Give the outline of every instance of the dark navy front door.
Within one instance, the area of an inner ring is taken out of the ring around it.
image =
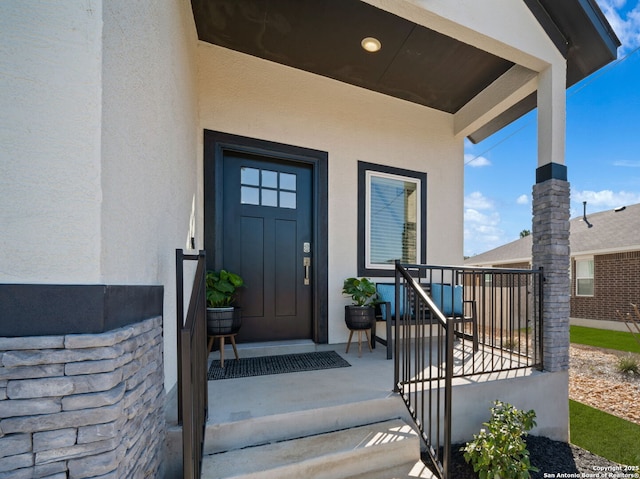
[[[247,153],[225,152],[223,162],[223,262],[225,268],[239,273],[246,283],[238,297],[237,305],[242,308],[243,325],[238,336],[238,341],[269,341],[274,340],[312,338],[313,264],[312,226],[313,173],[311,166]]]

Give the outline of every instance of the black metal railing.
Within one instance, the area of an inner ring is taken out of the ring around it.
[[[542,272],[531,270],[480,268],[396,264],[395,321],[394,362],[394,390],[400,393],[424,440],[436,473],[442,478],[448,478],[451,453],[451,404],[452,382],[454,378],[526,368],[542,368]]]
[[[208,351],[207,346],[205,280],[206,258],[204,250],[192,255],[185,254],[180,248],[176,252],[176,287],[177,309],[178,359],[178,424],[182,425],[183,455],[183,479],[199,479],[201,475],[201,468],[205,435],[205,430],[208,413],[207,364]],[[186,317],[184,315],[184,260],[197,261]]]

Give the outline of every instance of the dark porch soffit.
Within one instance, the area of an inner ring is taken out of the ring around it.
[[[303,70],[449,113],[455,113],[468,102],[513,66],[511,62],[469,45],[357,0],[200,0],[191,0],[199,40]],[[618,41],[596,4],[591,0],[523,0],[568,60],[568,87],[615,59]],[[475,142],[480,141],[535,107],[535,93],[468,137]],[[373,55],[362,51],[359,41],[368,36],[375,36],[382,42],[383,50]]]

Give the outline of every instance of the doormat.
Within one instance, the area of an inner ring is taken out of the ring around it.
[[[208,380],[226,379],[278,374],[335,368],[350,367],[349,363],[334,351],[318,352],[257,357],[234,359],[225,359],[225,368],[220,367],[220,360],[214,360],[208,370]]]

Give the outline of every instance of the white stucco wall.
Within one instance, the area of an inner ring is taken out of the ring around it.
[[[340,294],[343,278],[356,274],[357,216],[357,161],[361,160],[427,172],[427,262],[434,264],[461,264],[463,235],[463,135],[456,135],[455,121],[467,124],[478,122],[474,115],[483,114],[482,108],[492,108],[491,104],[478,103],[477,108],[449,115],[331,80],[200,42],[199,49],[199,77],[200,129],[209,129],[327,151],[329,155],[329,342],[345,341],[347,332],[342,320],[342,305],[347,302]],[[364,0],[371,4],[510,60],[521,66],[547,76],[550,70],[564,72],[564,60],[523,2],[488,0],[481,5],[461,0]],[[565,86],[559,75],[554,75],[552,84],[542,83],[542,97]],[[526,76],[515,75],[522,78],[522,95],[529,92],[540,82],[526,80]],[[564,112],[564,103],[558,97],[542,107]],[[562,144],[562,128],[551,133],[553,144]],[[491,113],[496,116],[501,110],[497,108]],[[555,157],[545,161],[561,161]]]
[[[100,213],[102,197],[100,153],[101,134],[102,16],[102,1],[89,1],[79,2],[0,2],[0,142],[0,282],[31,283],[97,282],[100,278],[100,254],[101,242]]]
[[[0,248],[0,283],[157,284],[165,285],[165,372],[167,386],[175,383],[175,318],[174,249],[184,247],[192,233],[202,248],[202,130],[206,128],[329,152],[329,288],[330,342],[347,340],[342,314],[341,280],[356,274],[357,160],[427,172],[427,262],[461,265],[463,234],[463,139],[453,133],[454,116],[203,43],[197,43],[189,1],[70,0],[63,2],[0,2]],[[371,3],[539,71],[563,61],[521,1],[487,0],[481,6],[460,0],[367,0]],[[551,77],[554,88],[563,88],[560,77],[555,70]],[[551,94],[551,108],[561,100]],[[504,25],[504,16],[517,20]]]
[[[104,48],[103,59],[102,172],[101,183],[103,194],[101,213],[101,281],[107,284],[162,284],[165,289],[164,313],[165,383],[168,388],[175,383],[177,375],[175,309],[175,248],[187,248],[197,186],[197,109],[195,77],[196,34],[189,2],[177,0],[159,2],[152,0],[133,2],[126,0],[110,0],[104,4]]]
[[[513,371],[489,375],[490,379],[479,377],[454,380],[454,386],[452,396],[454,415],[452,421],[452,440],[455,444],[470,441],[490,418],[490,409],[496,399],[508,403],[521,410],[533,409],[536,413],[536,427],[530,432],[535,435],[544,436],[555,440],[567,442],[569,438],[568,431],[569,422],[568,399],[568,371],[546,372],[533,371],[527,374],[523,371]]]
[[[329,342],[346,341],[348,331],[345,326],[343,305],[349,301],[341,295],[343,278],[357,274],[357,160],[427,172],[427,260],[433,264],[461,264],[463,233],[463,142],[453,137],[452,116],[390,97],[200,42],[199,49],[199,86],[201,129],[208,129],[327,151],[329,161]]]
[[[175,270],[175,248],[186,248],[194,224],[198,171],[197,108],[195,79],[197,38],[190,3],[180,0],[130,2],[125,0],[79,1],[57,2],[0,2],[0,206],[0,283],[24,283],[164,285],[165,381],[170,388],[176,381]]]

